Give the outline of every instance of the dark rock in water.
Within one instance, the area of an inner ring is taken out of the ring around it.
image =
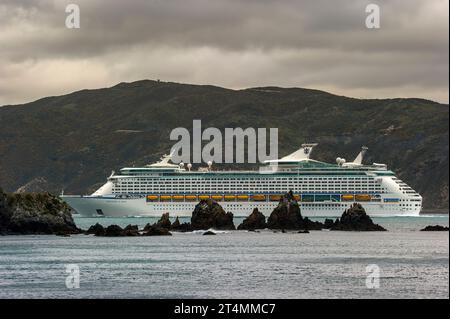
[[[181,225],[181,224],[179,220],[178,215],[175,220],[172,224],[171,227],[172,229],[176,229],[180,227]]]
[[[58,231],[54,233],[56,236],[66,237],[70,237],[70,234],[69,234],[65,232],[62,232]]]
[[[305,234],[311,233],[307,230],[301,230],[299,231],[298,232],[298,233]]]
[[[105,236],[105,232],[106,233],[105,229],[101,224],[97,223],[94,225],[90,226],[88,230],[84,233],[87,234],[93,234],[96,236]]]
[[[48,193],[29,193],[5,194],[0,188],[0,232],[6,234],[77,234],[81,232],[76,226],[71,215],[69,206],[57,197]]]
[[[1,188],[0,189],[0,233],[5,234],[8,232],[8,228],[9,224],[12,214],[12,212],[8,204],[8,198]]]
[[[301,229],[308,230],[321,230],[325,228],[323,224],[317,221],[312,221],[307,217],[306,216],[303,220],[303,222],[301,225]]]
[[[86,233],[88,234],[93,233],[97,236],[115,237],[130,236],[138,236],[140,235],[139,230],[137,225],[127,225],[123,230],[120,226],[116,225],[111,225],[107,227],[105,229],[98,223],[93,226],[90,227]]]
[[[421,229],[421,231],[449,231],[449,227],[447,227],[439,225],[433,225],[435,226],[430,225],[428,226],[424,227],[426,228]]]
[[[207,231],[202,234],[204,235],[216,235],[216,233],[211,231]]]
[[[331,219],[325,219],[324,226],[325,229],[331,229],[334,224],[334,221]]]
[[[283,196],[280,200],[278,205],[273,211],[267,220],[267,224],[268,228],[273,229],[287,229],[291,230],[296,229],[300,229],[300,224],[301,226],[303,220],[300,212],[300,208],[291,191]]]
[[[180,232],[192,232],[193,230],[191,223],[185,222],[186,223],[182,223],[176,230]]]
[[[225,212],[223,208],[216,202],[210,199],[207,200],[201,200],[196,206],[192,214],[191,221],[192,228],[195,230],[208,229],[212,228],[222,230],[236,230],[233,221],[233,214],[229,212]]]
[[[128,225],[123,229],[124,236],[138,236],[140,235],[139,230],[137,225],[130,225],[132,224]]]
[[[303,218],[301,214],[300,208],[298,203],[295,199],[293,195],[292,191],[291,191],[282,196],[278,205],[273,211],[269,217],[267,223],[268,228],[273,229],[300,230],[300,229],[309,230],[319,230],[324,227],[322,223],[318,222],[313,222],[307,218]]]
[[[238,230],[250,230],[263,229],[267,228],[267,224],[265,218],[265,217],[256,207],[251,214],[246,218],[243,221],[238,227]]]
[[[150,228],[154,226],[155,225],[153,225],[149,223],[148,223],[144,226],[143,231],[145,232],[149,230]]]
[[[109,237],[116,237],[125,236],[124,231],[120,226],[116,225],[110,225],[105,229],[105,233],[104,236]]]
[[[177,216],[176,219],[172,224],[171,226],[171,230],[179,232],[190,232],[193,230],[191,224],[189,223],[180,223],[179,219]]]
[[[143,234],[143,236],[170,236],[172,235],[167,228],[158,227],[154,226],[151,226],[147,228],[147,229]]]
[[[124,231],[137,231],[139,230],[138,225],[132,225],[131,224],[127,225],[124,229]]]
[[[169,213],[164,213],[159,220],[155,225],[157,227],[159,227],[169,229],[171,228],[171,222],[169,217]]]
[[[331,230],[352,231],[387,231],[382,226],[373,223],[372,219],[366,213],[364,209],[361,204],[355,203],[348,209],[343,213],[340,219],[337,219],[333,226],[332,225]]]
[[[169,213],[163,213],[161,217],[157,222],[152,225],[153,224],[148,223],[145,225],[143,230],[144,232],[148,232],[150,230],[154,231],[155,228],[159,229],[162,228],[169,230],[174,230],[174,228],[170,220],[170,216]],[[176,222],[176,224],[174,223],[175,228],[179,226],[180,222],[179,224],[178,216],[175,222]]]

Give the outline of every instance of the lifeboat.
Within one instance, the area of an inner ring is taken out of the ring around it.
[[[195,195],[185,195],[186,202],[187,201],[197,201],[197,196]]]
[[[222,201],[223,197],[222,195],[212,195],[211,198],[216,201]]]
[[[355,195],[355,201],[369,201],[371,200],[371,196],[367,194],[361,194],[359,195]]]
[[[184,196],[182,195],[173,195],[172,198],[172,200],[177,201],[184,201]]]
[[[253,201],[264,201],[266,200],[266,196],[264,195],[252,195],[251,198]]]
[[[354,201],[354,195],[342,195],[342,201]]]
[[[236,197],[238,201],[245,201],[249,199],[249,196],[247,195],[237,195]]]
[[[236,196],[234,195],[224,195],[224,200],[227,201],[234,201],[236,198]]]
[[[283,195],[270,195],[269,198],[270,201],[280,201],[282,196]]]
[[[200,200],[205,200],[210,199],[210,196],[208,195],[199,195],[198,198]]]
[[[301,201],[301,196],[299,195],[295,195],[293,196],[296,201]]]
[[[160,198],[161,201],[170,201],[172,197],[169,195],[161,195]]]
[[[159,195],[147,195],[147,201],[157,201],[159,197],[157,196]]]

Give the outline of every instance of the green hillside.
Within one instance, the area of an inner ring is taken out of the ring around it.
[[[46,189],[52,192],[88,193],[104,182],[112,170],[131,165],[142,165],[153,161],[169,151],[174,142],[169,140],[169,132],[176,127],[192,128],[192,119],[202,119],[202,127],[279,127],[279,154],[284,155],[295,150],[304,142],[319,142],[313,154],[314,159],[333,162],[337,156],[353,159],[363,144],[369,147],[366,162],[386,163],[402,179],[423,195],[426,208],[448,208],[449,154],[449,106],[421,99],[376,99],[364,100],[338,96],[317,90],[270,87],[233,90],[216,87],[150,81],[146,80],[132,83],[122,83],[110,88],[78,91],[64,96],[48,97],[23,105],[0,107],[0,185],[7,191],[23,190],[34,191]]]

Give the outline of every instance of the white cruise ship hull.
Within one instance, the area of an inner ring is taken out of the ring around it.
[[[187,217],[191,216],[197,202],[149,202],[144,198],[132,198],[128,199],[120,198],[113,198],[93,196],[62,196],[62,199],[68,203],[76,212],[83,216],[90,217],[96,217],[100,216],[111,217],[132,217],[136,216],[159,217],[164,213],[169,212],[171,216]],[[418,216],[421,209],[420,207],[413,207],[407,208],[395,203],[369,202],[361,202],[361,204],[369,215],[373,217],[398,216]],[[310,203],[299,203],[301,208],[301,212],[304,217],[340,217],[345,210],[353,204],[353,202],[342,202],[336,203],[332,202]],[[257,207],[267,218],[279,202],[266,202],[219,202],[225,211],[233,213],[235,217],[246,217]]]

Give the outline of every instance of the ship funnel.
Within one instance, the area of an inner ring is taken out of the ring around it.
[[[319,144],[315,143],[311,143],[313,144],[302,144],[302,148],[305,155],[309,158],[310,155],[314,147],[315,147]]]
[[[310,156],[314,147],[315,147],[319,144],[316,143],[313,143],[309,144],[302,144],[300,149],[295,152],[284,157],[280,160],[287,161],[298,161],[302,160],[309,159]]]
[[[353,163],[358,165],[362,165],[362,162],[365,155],[368,149],[368,147],[364,146],[363,146],[360,153],[357,156],[353,162]]]
[[[363,146],[361,151],[357,156],[353,162],[344,163],[340,164],[345,167],[350,167],[361,166],[364,156],[368,149],[367,147]]]

